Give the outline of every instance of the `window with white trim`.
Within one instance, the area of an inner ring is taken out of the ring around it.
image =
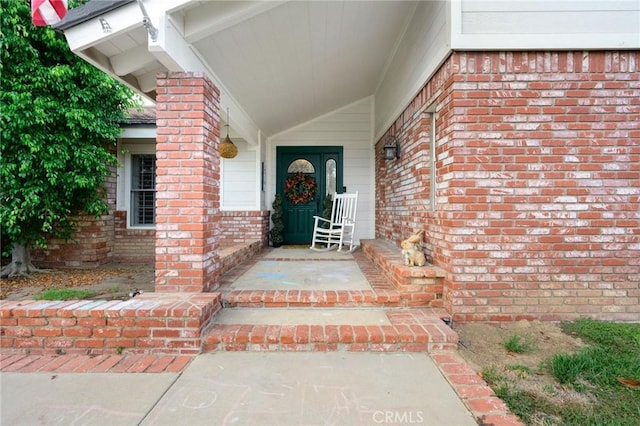
[[[120,211],[126,211],[126,228],[131,229],[153,229],[155,225],[155,204],[156,194],[155,190],[156,176],[156,160],[155,139],[119,139],[118,144],[118,160],[120,165],[117,175],[117,188],[116,209]]]
[[[155,225],[155,191],[156,169],[156,159],[155,155],[149,154],[133,154],[131,157],[131,178],[130,201],[130,226],[151,226]]]

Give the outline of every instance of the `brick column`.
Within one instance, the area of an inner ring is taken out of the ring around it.
[[[155,286],[156,292],[205,292],[213,290],[219,285],[220,267],[218,226],[219,218],[219,197],[220,163],[218,151],[219,137],[219,91],[202,72],[159,73],[157,77],[157,160],[156,201]]]

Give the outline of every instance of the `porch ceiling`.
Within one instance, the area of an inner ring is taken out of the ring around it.
[[[70,11],[71,20],[61,25],[73,50],[105,71],[119,78],[147,97],[155,97],[155,72],[169,70],[203,71],[187,68],[200,64],[221,88],[223,107],[231,107],[232,127],[259,131],[268,137],[355,101],[374,94],[388,69],[417,3],[412,1],[274,1],[269,2],[172,0],[164,2],[145,2],[151,21],[160,31],[158,43],[151,42],[142,23],[142,15],[138,3],[119,0],[118,8],[85,14],[84,21]],[[105,20],[109,24],[110,32],[103,29]]]

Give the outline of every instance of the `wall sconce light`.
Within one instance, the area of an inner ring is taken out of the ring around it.
[[[388,135],[383,149],[384,154],[383,156],[385,160],[393,160],[400,157],[400,148],[399,143],[396,137],[392,135]]]
[[[220,156],[223,158],[231,159],[237,156],[238,150],[236,146],[233,143],[229,136],[229,110],[227,107],[227,121],[225,127],[227,128],[226,137],[220,144],[219,147]]]

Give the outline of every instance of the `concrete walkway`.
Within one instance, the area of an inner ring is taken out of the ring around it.
[[[353,353],[291,353],[222,352],[197,356],[181,373],[137,374],[95,373],[2,373],[0,380],[2,392],[1,425],[138,425],[357,425],[390,424],[447,425],[475,425],[473,418],[427,354]]]

